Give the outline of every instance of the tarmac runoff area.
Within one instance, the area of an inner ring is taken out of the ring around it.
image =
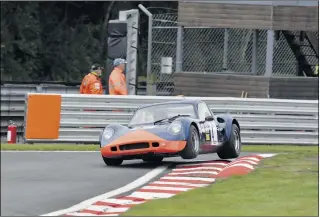
[[[234,173],[247,174],[264,158],[253,153],[242,153],[242,157],[250,155],[250,157],[236,159],[232,162],[218,160],[217,154],[200,155],[196,160],[184,160],[178,157],[165,159],[161,165],[145,163],[140,160],[126,161],[119,167],[107,167],[103,162],[99,152],[37,152],[33,151],[25,152],[9,152],[1,151],[1,215],[9,216],[26,215],[48,215],[52,216],[63,215],[81,216],[96,215],[118,215],[135,205],[151,199],[170,197],[184,191],[214,183],[216,177],[226,177]],[[273,155],[266,155],[263,157],[270,157]]]

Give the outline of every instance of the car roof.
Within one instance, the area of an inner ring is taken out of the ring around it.
[[[199,100],[194,100],[186,99],[188,100],[184,100],[168,101],[159,103],[155,103],[142,106],[141,105],[138,109],[146,108],[148,107],[160,105],[176,104],[192,104],[194,106],[200,103],[203,103],[203,101]]]

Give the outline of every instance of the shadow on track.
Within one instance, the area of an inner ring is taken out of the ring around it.
[[[172,161],[154,162],[142,162],[144,161],[131,163],[129,161],[119,166],[107,166],[103,164],[101,164],[102,167],[115,168],[120,168],[118,169],[125,168],[144,169],[150,169],[155,168],[159,166],[165,166],[169,165],[169,169],[176,167],[178,165],[192,164],[201,163],[220,162],[224,162],[228,163],[232,161],[233,160],[223,160],[217,159],[219,160],[205,160],[187,161]]]

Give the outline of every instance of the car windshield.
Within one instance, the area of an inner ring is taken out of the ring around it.
[[[196,116],[194,108],[195,107],[191,104],[183,104],[173,103],[175,104],[170,104],[156,105],[140,109],[136,111],[129,124],[129,126],[134,125],[149,124],[163,119],[168,118],[179,115],[188,115],[192,118],[195,118]]]

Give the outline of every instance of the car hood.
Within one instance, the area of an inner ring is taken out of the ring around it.
[[[123,140],[125,137],[126,142],[134,142],[139,140],[140,141],[144,139],[148,140],[148,138],[160,138],[164,140],[174,141],[178,141],[185,140],[185,136],[184,133],[182,133],[178,135],[173,135],[168,132],[168,126],[172,123],[164,123],[162,124],[156,124],[158,125],[150,124],[146,124],[138,126],[133,126],[129,128],[126,127],[116,130],[114,136],[108,140],[106,140],[102,138],[101,142],[104,146],[105,145],[119,139],[120,138]]]
[[[145,130],[152,129],[162,129],[167,128],[170,124],[171,123],[167,123],[163,124],[159,124],[155,125],[153,124],[141,125],[137,125],[130,128],[130,130],[137,130],[141,129]]]

